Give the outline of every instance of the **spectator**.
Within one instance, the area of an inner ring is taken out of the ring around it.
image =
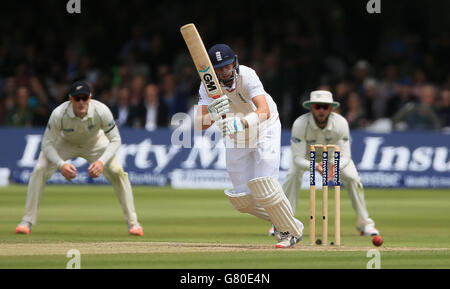
[[[420,70],[422,69],[418,69],[415,71],[414,78],[414,82],[412,90],[412,94],[416,97],[420,97],[421,93],[422,95],[422,90],[426,84],[426,77],[424,71]]]
[[[175,113],[182,112],[187,112],[186,96],[181,90],[177,88],[177,84],[175,78],[173,74],[168,74],[164,76],[163,81],[161,85],[162,98],[162,102],[168,107],[168,114],[170,119]]]
[[[154,84],[150,84],[145,87],[144,98],[143,104],[139,106],[138,115],[137,113],[138,118],[139,126],[144,128],[148,131],[152,131],[160,127],[167,127],[169,123],[168,111],[168,107],[165,103],[160,101],[159,90],[158,86]]]
[[[77,52],[75,48],[73,47],[68,47],[65,52],[66,68],[66,78],[70,81],[74,80],[78,75],[78,68],[79,70],[78,63],[78,59],[79,57]]]
[[[99,70],[93,67],[92,58],[86,55],[82,55],[80,59],[79,70],[79,77],[83,79],[85,79],[90,83],[91,83],[95,86],[97,83],[99,79]]]
[[[386,110],[386,117],[392,118],[396,112],[397,112],[408,103],[417,101],[417,98],[413,96],[412,91],[413,91],[412,82],[410,78],[407,77],[400,80],[399,85],[396,89],[397,93],[390,98],[387,105]]]
[[[34,109],[34,115],[31,123],[35,126],[46,126],[47,123],[50,116],[50,104],[49,99],[43,86],[39,79],[36,77],[31,77],[30,82],[31,91],[31,95],[30,99],[33,103]]]
[[[115,92],[118,90],[120,91],[120,87],[119,89],[116,89],[115,86],[112,90],[106,89],[100,92],[98,98],[99,101],[105,104],[110,107],[116,105],[116,100],[112,97],[113,93],[113,91]]]
[[[398,69],[397,65],[393,64],[386,65],[384,76],[380,84],[378,93],[378,97],[374,99],[373,104],[373,109],[375,118],[382,118],[386,116],[386,107],[387,103],[392,96],[396,93],[398,84],[397,85],[398,79]]]
[[[450,90],[450,35],[447,30],[409,29],[408,20],[392,19],[392,23],[376,31],[368,26],[365,35],[372,35],[359,41],[348,41],[359,34],[361,19],[344,17],[358,5],[333,0],[333,8],[326,11],[307,8],[293,0],[283,5],[259,5],[262,11],[271,11],[271,17],[257,18],[243,26],[245,20],[238,13],[226,28],[215,26],[213,18],[222,19],[227,12],[217,8],[221,4],[201,5],[195,9],[216,9],[216,17],[203,19],[198,27],[205,39],[212,42],[220,35],[238,47],[240,63],[252,65],[267,85],[268,91],[276,101],[284,128],[291,127],[294,116],[303,111],[300,101],[301,95],[306,95],[321,83],[326,83],[336,90],[335,97],[341,102],[343,114],[347,113],[350,93],[357,93],[369,122],[393,116],[410,98],[418,102],[425,85],[430,81],[439,90]],[[22,9],[13,1],[0,19],[2,30],[0,42],[0,125],[6,121],[6,115],[17,102],[14,98],[18,87],[29,87],[29,103],[35,113],[31,120],[33,125],[44,125],[50,111],[67,99],[68,83],[75,79],[88,79],[100,93],[96,95],[109,105],[117,105],[119,87],[127,87],[130,91],[129,101],[135,106],[143,102],[144,88],[149,81],[160,86],[163,103],[169,107],[169,114],[184,112],[196,102],[199,80],[178,30],[181,22],[193,8],[191,3],[181,2],[174,6],[163,3],[156,4],[138,1],[122,4],[115,1],[105,10],[113,21],[107,24],[103,22],[82,22],[72,25],[64,13],[53,13],[56,6],[34,5],[24,18]],[[439,93],[436,97],[435,108],[444,119],[445,104]],[[53,29],[38,17],[49,17],[65,29]],[[426,27],[428,19],[415,16],[417,27]],[[425,4],[423,10],[439,7],[435,0]],[[445,27],[444,19],[436,18],[434,26]],[[405,77],[411,77],[413,83],[407,86],[404,82]],[[91,9],[104,9],[104,5],[92,4]],[[245,5],[241,8],[252,16],[253,11],[246,11],[251,5]],[[20,25],[13,28],[14,19],[20,19]],[[171,14],[161,16],[170,7]],[[322,22],[317,20],[319,14],[323,16]],[[278,15],[284,15],[281,22]]]
[[[156,79],[153,81],[156,83],[162,83],[165,77],[165,76],[170,74],[170,69],[168,65],[166,64],[161,64],[156,67]]]
[[[437,130],[441,128],[440,120],[437,114],[434,109],[434,103],[436,95],[436,91],[434,86],[428,84],[424,86],[421,92],[420,99],[420,103],[408,103],[396,114],[395,114],[393,118],[394,128],[398,130]]]
[[[152,81],[157,82],[162,81],[159,74],[154,75],[158,70],[161,65],[167,65],[171,61],[173,57],[170,53],[170,51],[166,49],[166,44],[164,38],[161,34],[157,33],[151,37],[149,51],[147,59],[147,63],[149,63],[150,69],[152,72]]]
[[[111,111],[115,120],[117,127],[128,126],[132,126],[133,124],[132,122],[134,117],[133,114],[136,111],[130,105],[130,89],[127,87],[121,87],[118,92],[117,100],[115,105],[111,106]]]
[[[142,102],[143,96],[143,92],[145,84],[145,78],[143,75],[139,74],[133,77],[130,86],[130,91],[129,104],[132,106],[136,106],[140,103]]]
[[[376,118],[375,114],[376,114],[374,106],[375,106],[375,102],[378,97],[378,82],[373,78],[367,78],[364,82],[363,88],[364,86],[363,102],[364,110],[366,114],[366,116],[369,122],[373,122]]]
[[[188,106],[191,107],[196,104],[197,100],[196,97],[198,93],[199,78],[198,77],[195,73],[195,68],[190,65],[186,65],[182,66],[181,71],[179,74],[179,86],[180,92],[187,96],[188,98]]]
[[[361,102],[360,97],[356,92],[351,92],[348,97],[347,102],[347,111],[345,115],[344,116],[347,120],[349,124],[350,129],[361,128],[365,127],[368,123],[368,121],[366,118],[364,109],[361,105]]]
[[[17,65],[14,70],[14,74],[15,82],[16,82],[18,86],[28,86],[29,84],[31,71],[29,65],[26,63],[21,63]]]
[[[18,87],[16,97],[16,101],[13,107],[7,112],[5,121],[5,125],[10,126],[32,126],[33,114],[34,112],[32,108],[29,104],[29,89],[23,85]]]
[[[3,124],[5,120],[7,112],[12,109],[15,103],[16,82],[14,77],[6,77],[3,86],[3,90],[0,94],[0,124]]]
[[[357,93],[361,95],[364,93],[364,84],[366,80],[370,75],[370,65],[368,61],[364,60],[359,60],[355,65],[353,71],[353,75],[355,83],[355,88]]]
[[[450,89],[443,89],[440,93],[440,97],[438,101],[438,107],[437,112],[438,116],[441,121],[442,125],[446,130],[450,130]]]
[[[347,110],[347,99],[351,89],[349,82],[345,80],[341,80],[343,81],[338,82],[335,87],[335,92],[333,96],[335,100],[341,104],[339,108],[342,114],[345,114]]]

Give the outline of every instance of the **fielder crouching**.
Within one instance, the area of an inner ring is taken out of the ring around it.
[[[214,100],[209,98],[203,84],[200,85],[200,95],[197,122],[197,126],[206,129],[215,122],[225,139],[226,147],[226,163],[228,174],[235,189],[224,191],[233,207],[241,212],[250,214],[274,224],[278,242],[276,248],[285,248],[292,247],[302,239],[303,224],[293,216],[293,210],[278,181],[280,160],[281,126],[276,105],[272,98],[265,90],[254,70],[246,66],[238,64],[237,57],[229,46],[222,44],[212,46],[208,53],[225,94]]]
[[[16,228],[16,234],[30,234],[32,225],[36,224],[39,204],[46,181],[59,169],[64,177],[69,181],[76,177],[77,173],[76,167],[66,161],[77,157],[81,157],[92,163],[88,168],[89,176],[96,178],[103,174],[107,180],[111,182],[118,198],[128,225],[129,234],[143,236],[143,230],[138,222],[135,210],[131,185],[128,178],[128,174],[124,171],[116,153],[121,144],[121,138],[118,129],[115,124],[112,114],[108,107],[99,101],[91,99],[92,95],[90,87],[86,82],[79,81],[72,84],[69,94],[70,99],[59,106],[52,112],[42,140],[42,148],[37,163],[30,178],[26,200],[25,213],[20,224]]]
[[[302,115],[296,119],[292,127],[291,144],[292,158],[290,167],[284,183],[283,188],[290,202],[294,212],[295,212],[298,200],[298,196],[303,174],[309,170],[310,161],[309,163],[310,145],[317,144],[338,145],[341,151],[340,176],[342,182],[347,190],[354,210],[356,214],[356,228],[360,233],[360,235],[369,236],[379,235],[379,231],[375,227],[375,222],[369,216],[364,197],[364,189],[355,165],[351,157],[350,138],[349,126],[347,120],[339,114],[332,112],[332,108],[339,108],[339,103],[334,101],[331,92],[323,90],[311,91],[310,100],[304,102],[303,106],[311,111]],[[322,175],[321,154],[318,154],[318,159],[315,169]],[[330,173],[334,173],[333,156],[328,160],[331,165]]]

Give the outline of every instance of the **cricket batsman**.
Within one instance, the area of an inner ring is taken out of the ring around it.
[[[283,185],[283,189],[289,200],[294,212],[295,212],[298,199],[299,190],[304,172],[309,171],[309,152],[310,145],[316,144],[331,145],[338,145],[341,150],[340,175],[342,182],[347,189],[350,198],[357,217],[356,227],[360,234],[366,236],[372,236],[379,235],[374,222],[369,216],[364,197],[364,189],[359,176],[357,170],[351,157],[350,136],[349,126],[347,120],[339,114],[332,112],[332,108],[337,108],[340,104],[334,101],[331,92],[322,90],[318,90],[310,93],[310,100],[303,103],[303,107],[308,108],[310,112],[300,116],[295,121],[292,128],[291,142],[292,160],[286,179]],[[329,161],[330,173],[330,179],[333,178],[334,170],[334,155],[332,153]],[[318,159],[315,169],[321,174],[323,170],[320,153],[317,153]]]
[[[121,137],[110,110],[105,104],[93,99],[90,86],[85,81],[79,81],[72,84],[69,94],[69,100],[54,109],[51,115],[42,140],[41,149],[37,163],[32,173],[29,181],[25,207],[25,214],[16,229],[16,234],[30,234],[32,225],[36,224],[39,205],[46,182],[58,169],[69,182],[77,176],[77,168],[66,160],[81,157],[90,162],[88,173],[90,177],[96,178],[103,174],[112,185],[118,198],[128,225],[128,234],[143,236],[143,230],[138,222],[135,210],[132,189],[128,178],[128,174],[124,171],[116,153],[121,144]]]
[[[215,122],[225,139],[226,155],[226,167],[234,189],[225,191],[226,195],[234,208],[240,212],[250,214],[274,224],[277,241],[276,248],[288,248],[294,246],[302,239],[303,225],[300,221],[294,218],[291,206],[278,180],[280,159],[281,125],[276,105],[271,96],[265,91],[259,78],[254,70],[244,65],[239,65],[237,56],[229,46],[224,44],[217,44],[209,49],[208,54],[224,92],[222,96],[214,100],[208,96],[202,82],[199,91],[200,96],[196,122],[197,126],[205,130]]]

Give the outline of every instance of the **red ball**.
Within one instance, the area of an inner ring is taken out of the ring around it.
[[[376,247],[377,245],[377,247],[382,245],[383,243],[383,238],[379,235],[375,236],[374,236],[372,240],[372,242]]]

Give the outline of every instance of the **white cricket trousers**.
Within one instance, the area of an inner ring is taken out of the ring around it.
[[[358,231],[363,231],[366,225],[375,225],[373,220],[369,218],[368,210],[367,210],[364,197],[364,189],[353,161],[350,161],[348,165],[343,169],[340,170],[340,174],[341,182],[345,187],[351,200],[352,206],[356,213],[357,219],[356,226]],[[301,186],[303,173],[310,170],[299,170],[292,164],[282,186],[294,212],[295,212],[298,200],[299,190]]]
[[[131,185],[128,178],[128,174],[124,171],[117,156],[114,156],[108,163],[104,164],[103,176],[112,184],[123,211],[128,226],[138,225],[137,216],[135,210]],[[29,181],[25,209],[25,216],[21,219],[34,225],[37,221],[37,217],[38,209],[46,182],[57,170],[57,165],[49,162],[41,150],[37,164],[32,173]],[[94,144],[76,145],[67,142],[61,139],[55,146],[55,148],[61,158],[65,160],[81,157],[91,163],[97,160],[104,152],[109,142],[106,136],[102,136]]]
[[[245,148],[231,148],[227,146],[226,151],[226,165],[229,176],[236,193],[250,193],[250,190],[247,185],[250,180],[260,177],[272,177],[278,181],[279,174],[280,158],[281,132],[281,124],[279,120],[262,131],[259,136],[255,147]]]

